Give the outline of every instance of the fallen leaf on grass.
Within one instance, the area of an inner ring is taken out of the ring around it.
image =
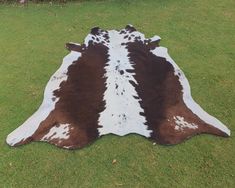
[[[115,159],[113,159],[112,164],[116,164],[117,162],[117,160]]]

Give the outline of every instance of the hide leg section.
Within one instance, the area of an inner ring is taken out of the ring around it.
[[[158,58],[163,58],[166,60],[166,64],[171,65],[169,70],[169,72],[165,78],[164,85],[162,88],[164,96],[163,99],[164,112],[162,115],[162,119],[157,126],[155,123],[153,127],[154,131],[152,137],[162,144],[176,144],[181,142],[197,134],[206,133],[225,137],[230,136],[230,131],[224,124],[214,117],[210,115],[199,106],[193,99],[191,95],[190,86],[188,81],[184,74],[177,65],[171,58],[167,52],[167,49],[162,47],[156,47],[152,52]]]
[[[42,122],[36,132],[32,135],[31,139],[35,141],[42,141],[47,142],[61,148],[70,149],[82,148],[83,147],[94,141],[98,136],[98,134],[88,134],[88,130],[82,128],[83,126],[78,124],[78,122],[71,121],[71,117],[58,111],[54,110],[46,120]]]
[[[7,136],[6,142],[11,146],[17,146],[31,142],[33,139],[32,135],[33,135],[40,125],[42,121],[44,121],[46,118],[47,120],[48,112],[46,109],[48,108],[42,105],[38,110],[19,127]]]
[[[141,114],[146,117],[148,129],[153,131],[152,132],[150,137],[160,144],[168,145],[180,143],[189,138],[197,134],[206,133],[221,136],[226,136],[230,135],[230,130],[218,120],[206,112],[192,99],[189,84],[184,74],[169,56],[166,48],[157,47],[149,52],[149,45],[145,46],[144,44],[137,42],[128,45],[128,50],[130,53],[130,58],[135,69],[135,74],[134,76],[138,84],[133,84],[140,98],[140,104],[144,111],[145,112]],[[146,55],[145,59],[141,54],[142,50]]]
[[[214,125],[209,124],[205,122],[206,121],[200,118],[199,118],[197,114],[195,114],[182,103],[167,109],[166,114],[166,118],[162,120],[160,124],[154,129],[152,136],[152,138],[158,142],[158,143],[166,145],[171,145],[180,143],[189,138],[198,134],[200,134],[204,133],[227,137],[228,133],[218,128]]]

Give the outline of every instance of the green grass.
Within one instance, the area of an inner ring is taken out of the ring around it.
[[[235,24],[235,0],[200,0],[196,1],[188,0],[148,0],[142,1],[132,0],[124,1],[119,0],[115,1],[92,1],[76,3],[68,3],[64,6],[44,4],[29,4],[28,8],[12,5],[0,5],[0,187],[119,187],[231,187],[235,187],[235,139],[234,135],[235,127]],[[232,130],[232,135],[229,139],[207,135],[197,136],[180,145],[170,147],[155,145],[138,135],[132,135],[121,137],[110,135],[103,137],[93,144],[81,150],[70,151],[59,149],[52,145],[44,143],[35,143],[16,148],[11,148],[5,143],[5,139],[8,134],[26,120],[39,106],[42,100],[44,88],[50,76],[60,65],[63,57],[67,52],[63,46],[67,41],[82,42],[92,26],[99,26],[106,29],[120,29],[130,22],[148,37],[156,34],[162,37],[161,45],[167,47],[171,56],[184,71],[190,82],[194,99],[207,111],[215,116],[227,125]],[[116,165],[111,164],[113,159],[117,160]]]

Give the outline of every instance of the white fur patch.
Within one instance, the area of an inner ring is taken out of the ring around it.
[[[68,139],[69,137],[69,124],[60,124],[56,126],[53,126],[50,130],[41,140],[43,141],[55,139]]]
[[[198,127],[199,126],[193,123],[189,123],[184,120],[184,117],[178,116],[174,116],[174,120],[176,125],[175,126],[175,130],[184,130],[186,128],[193,129],[197,129]]]

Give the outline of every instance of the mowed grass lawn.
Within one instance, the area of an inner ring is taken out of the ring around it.
[[[12,5],[0,5],[0,187],[119,187],[229,187],[235,187],[235,46],[235,0],[200,0],[196,1],[188,0],[140,0],[118,1],[94,1],[71,3],[65,5],[31,4],[27,7],[23,7]],[[219,119],[229,127],[232,134],[230,138],[224,138],[208,135],[197,136],[180,145],[172,146],[153,145],[149,140],[137,135],[132,135],[121,137],[112,135],[104,136],[93,144],[81,150],[67,151],[46,143],[33,143],[15,148],[9,147],[5,142],[6,136],[28,118],[39,106],[42,100],[44,88],[49,78],[58,68],[67,52],[64,47],[66,42],[72,41],[81,43],[92,27],[97,26],[106,29],[120,29],[129,23],[133,24],[136,28],[150,37],[156,34],[162,37],[161,45],[167,47],[172,57],[185,73],[190,82],[194,99],[207,111]],[[117,160],[116,164],[112,164],[113,159]]]

